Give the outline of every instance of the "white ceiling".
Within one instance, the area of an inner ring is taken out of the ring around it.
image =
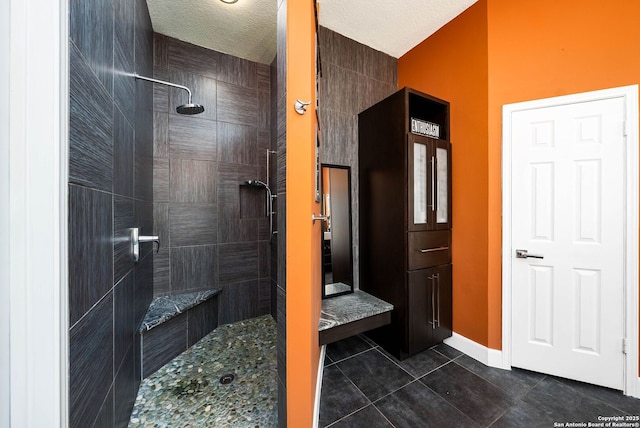
[[[239,0],[234,4],[226,4],[218,0],[147,0],[154,31],[175,38],[218,51],[265,64],[271,63],[276,53],[276,0]],[[478,0],[318,0],[320,12],[320,25],[396,58],[400,57]]]

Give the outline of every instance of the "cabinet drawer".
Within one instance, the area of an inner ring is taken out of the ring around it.
[[[450,235],[450,231],[444,230],[442,231],[414,232],[408,232],[408,270],[414,270],[449,263],[451,262]]]

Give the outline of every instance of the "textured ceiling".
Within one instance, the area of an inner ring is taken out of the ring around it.
[[[218,0],[147,0],[154,31],[175,38],[218,51],[269,65],[276,55],[276,7],[278,0],[239,0],[234,4],[226,4]],[[398,58],[418,44],[478,0],[318,0],[320,7],[320,24],[347,37]]]
[[[240,0],[234,4],[226,4],[218,0],[147,0],[149,10],[154,31],[177,39],[242,58],[269,65],[276,55],[276,0]]]

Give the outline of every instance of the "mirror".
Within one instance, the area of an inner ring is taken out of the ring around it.
[[[328,216],[327,220],[323,221],[322,232],[322,297],[326,298],[353,292],[353,285],[351,225],[351,192],[350,167],[334,165],[322,164],[321,171],[323,213]]]

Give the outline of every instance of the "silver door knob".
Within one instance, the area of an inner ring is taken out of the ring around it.
[[[544,257],[543,255],[531,254],[528,253],[528,250],[517,249],[516,252],[516,258],[524,258],[524,259],[528,258],[532,258],[543,259]]]

